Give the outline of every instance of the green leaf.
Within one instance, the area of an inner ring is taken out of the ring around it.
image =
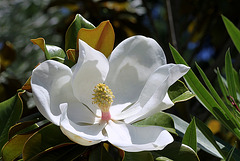
[[[218,94],[212,85],[203,71],[197,64],[196,62],[196,66],[200,74],[208,88],[212,95],[220,106],[220,107],[225,113],[232,122],[237,123],[237,121],[228,108]]]
[[[191,93],[182,81],[178,80],[178,81],[174,83],[174,84],[169,87],[168,92],[169,96],[173,103],[175,103],[189,100],[190,99],[195,96],[195,95]]]
[[[229,96],[226,86],[224,85],[223,78],[219,70],[219,68],[217,68],[217,75],[218,83],[224,97],[225,101],[225,103],[226,101],[228,105],[232,105],[231,104],[227,98],[227,96]]]
[[[2,150],[2,154],[3,158],[4,161],[11,161],[17,159],[22,153],[23,147],[25,143],[32,134],[33,133],[27,133],[29,134],[15,135],[9,142],[8,141],[5,145]]]
[[[9,99],[1,103],[0,104],[0,149],[2,149],[2,147],[8,140],[8,132],[11,126],[15,124],[20,118],[22,114],[23,106],[21,98],[20,99],[20,94],[24,92],[22,91],[18,91],[18,92],[16,95]]]
[[[52,45],[47,45],[45,44],[45,40],[42,38],[39,38],[35,39],[31,39],[32,42],[40,47],[45,54],[46,59],[49,60],[55,60],[62,63],[64,62],[66,55],[65,53],[60,47]]]
[[[196,129],[195,118],[193,118],[186,131],[183,138],[182,143],[183,144],[187,145],[192,148],[196,153],[197,151],[197,140]]]
[[[55,60],[59,62],[63,63],[66,56],[65,52],[64,51],[64,50],[57,46],[51,45],[46,45],[46,51],[48,52],[45,52],[47,59]]]
[[[228,120],[233,118],[228,118],[223,111],[220,106],[215,100],[213,97],[202,84],[191,69],[190,69],[187,74],[184,75],[184,78],[190,90],[195,94],[196,94],[196,97],[201,104],[208,110],[210,111],[212,115],[222,123],[228,130],[233,132],[239,139],[240,137],[240,132],[237,125],[236,124],[235,120]],[[187,65],[187,63],[185,61],[173,46],[170,45],[170,48],[173,56],[176,63],[180,64],[184,64]]]
[[[222,15],[222,18],[226,28],[235,46],[240,53],[240,42],[239,44],[240,40],[240,31],[238,29],[229,19]]]
[[[207,139],[198,128],[197,130],[196,128],[197,138],[198,147],[207,152],[217,157],[222,158],[222,156],[220,154],[212,144],[211,142],[207,140]],[[174,121],[175,127],[177,132],[180,137],[183,137],[186,132],[186,130],[189,125],[187,122],[176,116],[172,114],[170,114]]]
[[[197,146],[203,150],[217,157],[222,158],[223,158],[221,155],[213,145],[204,135],[198,128],[196,129],[197,135]],[[174,121],[175,127],[177,132],[180,137],[183,137],[189,124],[185,121],[178,117],[172,114],[170,114]],[[227,143],[216,137],[215,136],[215,141],[216,139],[217,143],[222,150],[222,151],[227,152],[229,152],[232,147],[231,145]],[[233,156],[235,160],[240,160],[240,151],[237,149],[235,149]]]
[[[233,67],[233,71],[235,82],[236,90],[239,94],[240,92],[240,81],[239,74]]]
[[[228,111],[229,111],[225,104],[220,97],[212,85],[203,71],[198,65],[196,62],[196,66],[199,72],[205,83],[212,95],[220,106],[221,107],[222,107],[225,112]]]
[[[235,82],[234,76],[234,72],[233,72],[234,70],[232,64],[230,53],[230,52],[229,48],[226,53],[225,60],[225,70],[226,76],[228,87],[229,92],[230,96],[232,96],[233,97],[236,102],[237,100],[237,96]]]
[[[211,131],[203,122],[196,118],[196,124],[198,128],[204,135],[212,144],[218,151],[225,160],[226,158],[226,157],[219,146],[216,142]]]
[[[155,157],[163,156],[175,161],[200,161],[197,155],[194,150],[193,150],[188,146],[175,141],[174,142],[166,146],[163,150],[159,151],[156,151],[152,152]]]
[[[159,126],[163,127],[170,132],[176,134],[176,131],[175,131],[173,119],[167,114],[163,112],[159,112],[143,120],[137,122],[132,125],[137,126],[148,126],[152,125],[155,126]]]
[[[35,123],[39,121],[37,120],[32,120],[34,121],[30,121],[22,122],[18,123],[11,127],[9,131],[9,138],[11,138],[15,135],[18,134],[22,134],[33,130],[39,127],[39,126]]]
[[[65,51],[67,51],[69,49],[77,49],[76,44],[77,46],[77,40],[78,42],[77,38],[78,32],[81,28],[92,29],[96,27],[79,14],[78,13],[75,17],[75,18],[69,27],[66,33],[65,38]]]
[[[213,111],[213,107],[219,107],[219,106],[212,96],[210,94],[201,83],[192,70],[190,69],[188,72],[184,77],[191,91],[193,91],[196,95],[199,101],[211,112]],[[170,45],[170,48],[174,59],[176,63],[180,64],[184,64],[187,65],[187,64],[178,52],[174,48],[174,47]]]
[[[64,143],[45,150],[45,151],[42,152],[38,154],[32,158],[30,159],[33,160],[45,161],[52,160],[58,160],[71,161],[81,156],[84,157],[86,156],[82,156],[85,151],[86,153],[86,149],[90,148],[86,146],[82,146],[75,143]]]
[[[125,155],[123,161],[154,161],[154,159],[151,153],[151,152],[144,151],[142,152],[125,152]]]
[[[98,144],[91,152],[89,156],[89,161],[114,161],[113,157],[110,155],[111,154],[107,152],[105,148],[102,144]]]
[[[44,127],[32,135],[25,144],[23,151],[23,158],[24,160],[28,160],[32,158],[42,152],[57,145],[67,143],[71,143],[71,142],[61,131],[59,127],[53,124],[51,124]]]

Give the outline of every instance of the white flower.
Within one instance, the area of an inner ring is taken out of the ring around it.
[[[168,108],[173,105],[167,93],[168,88],[188,71],[188,67],[178,64],[166,64],[166,59],[163,51],[159,45],[153,39],[140,36],[135,36],[125,40],[117,46],[110,56],[109,60],[101,53],[92,48],[84,42],[79,39],[79,56],[77,64],[71,68],[56,61],[50,60],[43,62],[33,71],[31,83],[34,99],[39,110],[48,120],[59,126],[64,134],[73,141],[82,145],[91,145],[96,144],[102,141],[108,141],[112,144],[126,151],[134,152],[146,150],[160,150],[173,141],[171,134],[164,129],[158,126],[136,127],[130,124],[143,119],[155,113]]]

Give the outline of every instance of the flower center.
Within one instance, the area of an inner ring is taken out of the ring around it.
[[[97,104],[100,109],[101,109],[102,113],[102,120],[106,120],[107,121],[111,119],[111,115],[110,114],[109,109],[113,101],[114,96],[110,88],[106,85],[102,83],[97,84],[94,88],[94,92],[93,96],[95,96],[91,99],[93,99],[93,104]]]

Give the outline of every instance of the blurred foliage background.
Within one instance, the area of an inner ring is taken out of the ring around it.
[[[0,0],[0,103],[14,95],[19,88],[26,82],[31,73],[32,69],[40,62],[44,61],[44,54],[38,46],[31,44],[30,39],[41,37],[45,39],[47,44],[59,46],[64,49],[64,39],[67,28],[74,18],[76,13],[80,13],[84,17],[96,26],[102,21],[106,20],[110,20],[114,28],[116,36],[115,45],[119,44],[123,40],[128,37],[138,34],[154,38],[161,45],[167,56],[168,62],[173,62],[169,47],[169,42],[179,51],[194,71],[195,67],[194,62],[198,62],[212,83],[216,82],[216,75],[214,71],[217,67],[223,69],[225,52],[229,47],[233,60],[233,65],[238,71],[240,66],[240,55],[235,48],[225,28],[221,18],[221,14],[225,15],[237,26],[239,26],[240,20],[239,12],[240,4],[240,0],[180,0],[176,1],[164,0],[78,0]],[[208,123],[209,128],[219,137],[232,143],[236,140],[231,133],[226,133],[224,128],[216,121],[211,119],[210,113],[195,100],[177,104],[169,110],[185,120],[190,121],[192,115],[196,116]],[[36,110],[30,94],[24,95],[25,105],[24,114],[30,113]]]

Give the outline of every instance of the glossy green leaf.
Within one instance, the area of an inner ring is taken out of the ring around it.
[[[199,72],[205,83],[212,95],[220,106],[221,108],[232,122],[234,123],[238,123],[237,122],[232,114],[221,98],[216,91],[212,85],[203,71],[197,64],[196,62],[196,66]]]
[[[197,152],[197,140],[196,129],[195,118],[193,118],[186,131],[182,140],[182,144],[188,145],[190,147],[196,152]]]
[[[217,157],[222,158],[222,156],[220,154],[212,144],[211,142],[207,140],[207,139],[197,127],[196,131],[197,137],[197,146],[203,150]],[[174,121],[175,127],[177,132],[180,137],[183,137],[185,133],[187,128],[190,125],[187,122],[176,116],[172,114],[170,114]]]
[[[123,161],[154,161],[154,159],[151,153],[151,152],[144,151],[142,152],[125,152],[125,155]]]
[[[89,161],[114,161],[113,157],[110,155],[102,144],[98,144],[98,145],[94,147],[94,150],[93,148],[89,156]]]
[[[219,106],[212,96],[210,94],[206,89],[201,83],[192,70],[190,69],[186,75],[184,77],[186,81],[187,84],[191,90],[192,91],[196,94],[196,96],[201,103],[211,112],[213,111],[213,107],[219,107]],[[187,64],[181,56],[176,50],[173,46],[170,45],[170,48],[174,59],[176,63],[180,64],[184,64],[187,65]]]
[[[225,104],[220,97],[212,85],[203,71],[198,65],[196,62],[196,66],[201,76],[205,83],[212,95],[220,106],[223,108],[228,110]]]
[[[42,38],[39,38],[35,39],[31,39],[32,42],[40,47],[45,54],[46,59],[49,60],[55,60],[62,63],[64,62],[66,55],[65,53],[60,47],[52,45],[47,45],[45,44],[45,40]]]
[[[236,124],[235,123],[237,122],[232,122],[225,114],[225,113],[221,108],[219,104],[217,103],[213,97],[202,84],[192,70],[190,69],[187,74],[184,75],[184,78],[190,90],[195,94],[196,94],[196,97],[201,104],[208,110],[210,111],[212,115],[222,123],[227,129],[231,131],[239,138],[240,138],[240,132]],[[185,61],[173,46],[170,45],[170,48],[173,56],[176,63],[180,64],[184,64],[187,65],[187,63]]]
[[[32,158],[30,159],[33,161],[43,161],[54,160],[58,160],[71,161],[81,156],[82,156],[79,160],[84,159],[85,156],[83,154],[89,147],[79,145],[75,143],[64,143],[45,150],[45,151],[42,152],[38,154]]]
[[[234,70],[232,64],[230,52],[229,48],[226,53],[225,60],[225,70],[226,76],[228,87],[229,92],[230,96],[231,96],[236,100],[237,100],[237,96],[235,83],[234,74]]]
[[[168,92],[169,96],[173,103],[181,102],[186,101],[190,99],[195,96],[195,95],[191,93],[182,81],[178,80],[178,81],[174,83],[174,84],[169,87]]]
[[[14,135],[19,134],[23,134],[31,131],[39,127],[36,123],[41,120],[35,119],[37,120],[28,121],[20,122],[11,127],[9,131],[9,138],[12,138]]]
[[[196,131],[197,133],[197,146],[203,150],[217,157],[222,158],[223,158],[221,155],[213,145],[205,136],[197,127]],[[175,127],[177,132],[180,137],[183,137],[189,124],[185,121],[178,117],[172,114],[170,114],[174,121]],[[215,139],[217,142],[217,143],[222,150],[223,151],[229,152],[232,147],[230,145],[223,141],[215,137]],[[240,160],[240,152],[237,148],[234,152],[233,156],[235,160]]]
[[[240,92],[240,77],[238,72],[233,68],[233,72],[235,81],[236,90],[239,94]]]
[[[0,150],[4,144],[8,141],[8,132],[11,126],[15,124],[20,118],[22,114],[23,106],[22,101],[19,95],[25,91],[18,91],[18,93],[14,96],[7,100],[1,103],[0,104]]]
[[[193,150],[188,146],[175,141],[174,142],[166,146],[163,150],[159,151],[156,151],[152,152],[155,157],[157,158],[161,156],[166,157],[172,160],[177,161],[199,161],[198,155],[196,154],[194,150]]]
[[[42,152],[48,149],[58,145],[60,144],[69,143],[71,142],[61,131],[59,127],[53,124],[51,124],[44,127],[43,128],[32,135],[25,144],[23,151],[23,159],[26,160],[30,159]]]
[[[218,151],[225,160],[226,158],[226,157],[219,146],[216,142],[211,131],[203,122],[196,118],[196,124],[198,128],[203,134],[212,144]]]
[[[239,52],[240,52],[240,42],[239,44],[240,40],[240,32],[239,30],[229,19],[222,15],[222,18],[226,28],[234,44]]]
[[[219,70],[219,68],[217,68],[217,77],[219,86],[224,97],[225,101],[228,105],[232,105],[231,104],[227,98],[228,95],[229,97],[229,94],[226,87],[223,82],[223,78]]]
[[[46,45],[46,48],[48,52],[48,59],[55,60],[59,62],[63,63],[66,56],[65,52],[64,51],[64,50],[57,46],[51,45]]]
[[[170,132],[176,134],[176,131],[175,131],[173,119],[167,114],[163,112],[159,112],[143,120],[137,122],[132,125],[139,126],[148,126],[152,125],[155,126],[159,126],[163,127]]]
[[[92,29],[96,27],[79,14],[78,13],[75,17],[75,18],[71,24],[70,25],[66,33],[65,38],[65,51],[67,51],[69,49],[77,49],[77,37],[78,33],[81,28]]]
[[[27,133],[29,134],[15,135],[9,142],[8,141],[5,145],[2,150],[2,154],[3,158],[4,161],[10,161],[14,160],[19,157],[22,153],[23,147],[25,143],[32,134],[33,133]]]

